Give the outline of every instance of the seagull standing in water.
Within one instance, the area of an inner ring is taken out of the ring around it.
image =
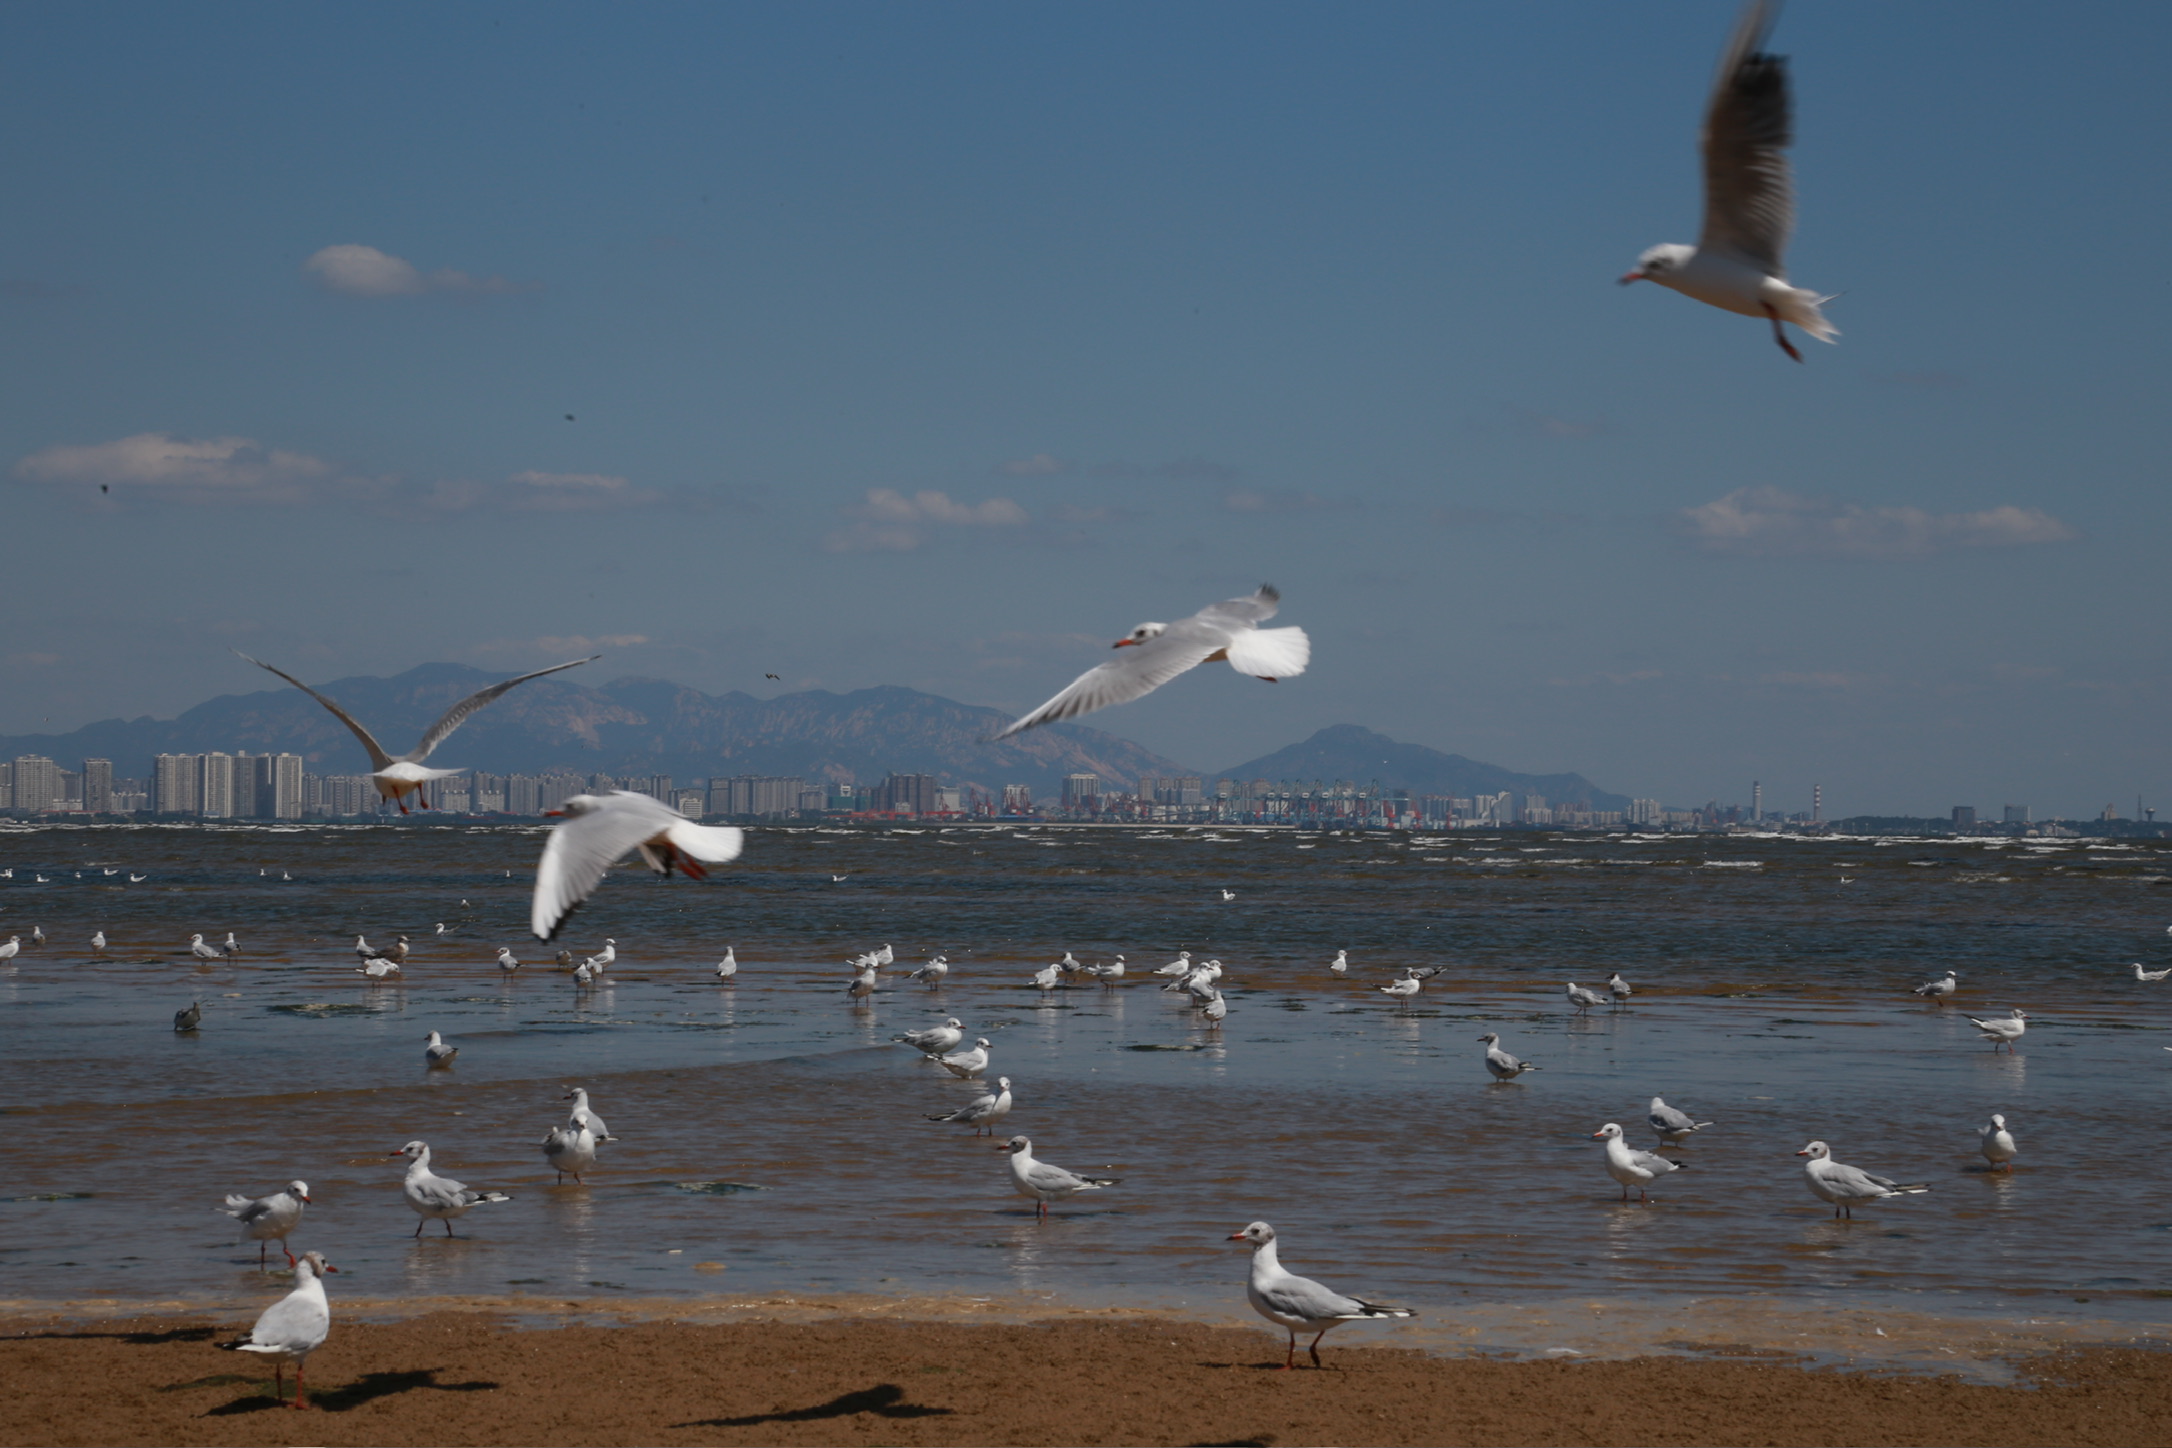
[[[737,974],[738,966],[733,949],[728,946],[725,957],[715,966],[715,975],[720,979],[729,981]]]
[[[496,963],[500,970],[509,975],[521,967],[521,963],[507,947],[500,947],[497,954]]]
[[[1338,950],[1336,956],[1329,966],[1331,973],[1340,976],[1346,975],[1349,965],[1346,950]]]
[[[1749,0],[1722,60],[1706,113],[1701,143],[1704,165],[1705,215],[1698,245],[1670,243],[1649,248],[1620,282],[1651,281],[1723,310],[1769,320],[1777,346],[1798,362],[1804,360],[1782,326],[1790,322],[1821,341],[1832,342],[1839,335],[1819,309],[1832,298],[1788,283],[1782,256],[1794,225],[1793,187],[1786,151],[1793,141],[1786,59],[1761,50],[1778,12],[1775,0]]]
[[[201,934],[193,934],[189,946],[192,956],[201,961],[223,960],[223,955],[217,948],[206,943]]]
[[[1289,1330],[1289,1340],[1284,1371],[1293,1369],[1297,1332],[1303,1331],[1315,1334],[1308,1350],[1315,1367],[1322,1366],[1316,1349],[1326,1332],[1342,1322],[1416,1317],[1413,1310],[1370,1303],[1335,1292],[1319,1282],[1290,1273],[1279,1264],[1275,1230],[1265,1221],[1255,1221],[1226,1240],[1250,1242],[1253,1252],[1247,1287],[1248,1301],[1261,1316]]]
[[[458,1053],[459,1048],[443,1042],[440,1032],[434,1030],[428,1033],[425,1056],[426,1064],[432,1068],[451,1065]]]
[[[941,1056],[953,1050],[963,1039],[962,1023],[956,1018],[948,1018],[940,1026],[905,1032],[891,1037],[893,1041],[904,1043],[925,1055]]]
[[[467,718],[520,683],[594,661],[596,655],[543,669],[494,684],[456,703],[429,728],[412,751],[397,758],[392,757],[365,728],[334,701],[276,667],[235,651],[237,656],[272,673],[309,695],[344,724],[362,744],[373,763],[371,778],[381,798],[396,803],[403,814],[409,813],[405,796],[414,793],[421,808],[429,809],[423,789],[432,781],[464,771],[426,768],[422,762]]]
[[[1572,1005],[1580,1012],[1597,1005],[1605,1003],[1607,998],[1574,982],[1567,982],[1566,987],[1566,996]]]
[[[1638,1190],[1639,1201],[1649,1201],[1644,1189],[1659,1177],[1684,1168],[1687,1164],[1630,1148],[1623,1137],[1623,1129],[1616,1123],[1607,1123],[1591,1137],[1606,1141],[1606,1170],[1622,1187],[1621,1201],[1627,1202],[1629,1189],[1633,1186]]]
[[[2018,1148],[2002,1114],[1992,1114],[1989,1123],[1979,1129],[1981,1152],[1994,1170],[2012,1171],[2011,1162],[2018,1154]]]
[[[1497,1080],[1506,1081],[1513,1080],[1522,1073],[1542,1069],[1535,1065],[1523,1061],[1502,1049],[1497,1034],[1489,1032],[1476,1039],[1488,1046],[1484,1059],[1487,1069]]]
[[[596,1159],[597,1137],[588,1122],[578,1115],[565,1126],[553,1129],[542,1139],[541,1150],[557,1176],[556,1184],[562,1184],[565,1175],[571,1174],[578,1185],[585,1185],[581,1173],[593,1167]]]
[[[594,891],[609,868],[630,851],[637,850],[653,872],[667,876],[675,869],[693,879],[706,877],[702,863],[723,863],[738,857],[744,846],[744,833],[740,828],[701,826],[651,796],[614,790],[604,796],[574,795],[551,813],[564,819],[552,830],[539,863],[531,909],[531,929],[537,939],[552,939],[568,916]]]
[[[1852,1206],[1900,1195],[1921,1194],[1929,1191],[1928,1184],[1902,1184],[1832,1160],[1826,1142],[1813,1141],[1795,1155],[1809,1158],[1805,1166],[1805,1183],[1813,1194],[1835,1206],[1834,1216],[1852,1218]]]
[[[296,1367],[297,1381],[291,1408],[305,1408],[303,1376],[305,1358],[327,1339],[331,1315],[321,1275],[338,1271],[319,1252],[304,1253],[295,1266],[296,1284],[289,1294],[266,1310],[255,1323],[248,1339],[220,1344],[223,1348],[273,1357],[275,1368],[275,1396],[284,1399],[282,1369],[290,1359]]]
[[[1648,1111],[1648,1124],[1665,1145],[1678,1146],[1696,1131],[1711,1127],[1715,1123],[1695,1121],[1688,1115],[1665,1103],[1661,1097],[1653,1096]]]
[[[287,1246],[287,1239],[301,1220],[305,1207],[311,1200],[307,1183],[295,1179],[283,1190],[255,1200],[239,1194],[227,1194],[222,1211],[240,1223],[245,1238],[260,1241],[260,1270],[266,1265],[268,1242],[278,1240],[291,1267],[296,1260]]]
[[[2165,980],[2168,976],[2172,976],[2172,967],[2153,971],[2146,971],[2138,961],[2134,964],[2135,980],[2142,982],[2153,982]]]
[[[1301,628],[1262,630],[1259,625],[1276,615],[1280,594],[1272,585],[1264,585],[1252,596],[1219,602],[1173,624],[1145,622],[1112,647],[1132,651],[1088,670],[1050,700],[994,735],[990,743],[1047,723],[1065,720],[1138,699],[1204,662],[1225,661],[1238,671],[1270,682],[1302,674],[1309,662],[1309,639]]]
[[[932,988],[939,986],[950,968],[945,956],[939,954],[908,975],[907,979],[920,981]]]
[[[984,1129],[991,1137],[996,1123],[1010,1112],[1012,1105],[1011,1080],[1007,1077],[999,1077],[996,1091],[977,1098],[951,1113],[938,1115],[927,1115],[927,1120],[968,1125],[974,1127],[974,1135],[979,1136]]]
[[[1625,1004],[1633,994],[1631,986],[1617,970],[1607,981],[1607,986],[1616,1004]]]
[[[1957,988],[1957,977],[1953,971],[1949,970],[1944,977],[1926,982],[1912,989],[1912,993],[1925,998],[1935,1004],[1942,1004]]]
[[[1036,1220],[1047,1217],[1049,1202],[1066,1199],[1081,1192],[1101,1189],[1119,1184],[1122,1179],[1082,1175],[1036,1160],[1032,1154],[1032,1144],[1029,1138],[1018,1136],[1009,1139],[999,1150],[1008,1154],[1010,1173],[1016,1193],[1037,1200]]]
[[[409,1163],[403,1183],[403,1196],[421,1219],[414,1235],[419,1238],[428,1220],[437,1219],[444,1223],[447,1237],[453,1236],[451,1221],[477,1205],[510,1201],[511,1197],[501,1192],[472,1190],[455,1180],[438,1176],[430,1170],[431,1148],[421,1140],[415,1140],[388,1155],[408,1158]]]
[[[978,1076],[988,1066],[990,1042],[986,1037],[976,1039],[974,1046],[966,1051],[931,1057],[952,1074],[962,1079],[970,1079]]]
[[[1978,1019],[1972,1017],[1966,1018],[1982,1032],[1982,1038],[1992,1042],[1995,1052],[2002,1045],[2011,1053],[2016,1043],[2026,1031],[2026,1017],[2024,1011],[2013,1009],[2009,1018]]]

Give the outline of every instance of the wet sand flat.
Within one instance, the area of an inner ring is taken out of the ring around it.
[[[2018,1386],[1985,1386],[1951,1378],[1811,1370],[1789,1362],[1662,1358],[1577,1362],[1445,1358],[1381,1345],[1325,1349],[1326,1369],[1281,1372],[1282,1340],[1260,1331],[1151,1320],[985,1324],[939,1322],[677,1323],[519,1328],[484,1314],[438,1313],[395,1323],[342,1323],[309,1364],[317,1408],[296,1414],[271,1400],[269,1367],[216,1349],[233,1325],[198,1317],[85,1322],[51,1318],[0,1321],[0,1443],[13,1444],[933,1444],[2156,1444],[2172,1441],[2172,1353],[2094,1348],[2024,1362]]]

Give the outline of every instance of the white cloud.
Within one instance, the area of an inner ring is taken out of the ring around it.
[[[512,475],[508,480],[514,490],[506,499],[513,508],[530,511],[588,511],[637,507],[653,503],[662,496],[654,490],[636,488],[623,476],[587,473],[554,473],[531,470]]]
[[[1676,517],[1681,534],[1710,551],[1749,556],[1813,556],[1894,560],[1918,558],[1954,549],[2011,547],[2069,541],[2078,536],[2074,530],[2042,510],[2006,505],[1977,512],[1933,513],[1915,507],[1873,507],[1811,498],[1768,486],[1742,488],[1704,505],[1682,510]]]
[[[823,545],[831,551],[913,551],[926,543],[930,525],[961,527],[1016,527],[1029,521],[1025,510],[1011,499],[991,498],[976,505],[957,502],[941,491],[923,490],[909,497],[894,489],[869,489],[863,503],[845,511],[855,520],[850,528],[829,534]]]
[[[100,444],[52,446],[18,461],[14,473],[25,481],[65,485],[97,485],[134,490],[138,496],[168,498],[188,502],[293,502],[305,496],[309,485],[333,472],[328,463],[304,454],[265,447],[253,439],[238,437],[187,439],[160,433],[144,433]]]
[[[498,276],[480,277],[446,267],[426,274],[409,261],[364,244],[339,244],[322,248],[305,261],[303,271],[313,274],[326,289],[351,296],[382,298],[422,295],[430,291],[473,294],[500,294],[526,289]]]

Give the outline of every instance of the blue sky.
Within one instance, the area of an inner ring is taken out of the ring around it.
[[[714,691],[900,684],[1021,710],[1052,693],[1131,627],[1274,581],[1316,645],[1312,671],[1270,689],[1215,666],[1094,723],[1211,770],[1345,720],[1525,770],[1577,769],[1624,793],[1806,806],[1813,781],[1838,813],[2029,803],[2042,815],[2172,801],[2167,753],[2165,310],[2165,7],[1797,3],[1776,32],[1798,90],[1796,281],[1830,292],[1842,342],[1788,363],[1758,324],[1615,278],[1650,244],[1697,235],[1696,123],[1732,5],[636,6],[13,5],[0,11],[6,229],[0,232],[0,485],[7,495],[0,731],[63,728],[259,686],[230,644],[317,679],[448,658],[511,671],[602,648],[601,673],[664,676]]]

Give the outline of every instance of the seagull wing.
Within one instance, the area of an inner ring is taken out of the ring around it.
[[[1231,667],[1242,673],[1270,680],[1301,675],[1309,663],[1310,647],[1309,638],[1301,628],[1291,627],[1271,630],[1252,628],[1238,630],[1225,647],[1224,654]]]
[[[1271,585],[1263,585],[1254,595],[1224,601],[1207,606],[1185,622],[1199,624],[1232,632],[1255,627],[1275,616],[1279,603],[1279,591]]]
[[[522,682],[591,662],[601,656],[590,656],[512,678],[490,686],[455,704],[424,733],[414,750],[405,758],[410,762],[421,762],[472,714]]]
[[[1137,699],[1202,663],[1225,645],[1224,637],[1197,626],[1195,618],[1171,626],[1166,632],[1139,645],[1125,648],[1114,658],[1085,672],[1053,698],[993,736],[991,743],[1047,723],[1065,720]]]
[[[237,656],[276,675],[313,698],[349,728],[363,745],[371,758],[373,770],[382,770],[394,762],[392,758],[365,728],[334,701],[282,670],[235,650]]]
[[[607,806],[586,814],[571,816],[552,830],[538,865],[531,912],[531,928],[537,939],[551,940],[567,916],[591,894],[609,867],[642,843],[685,823],[684,817],[646,796],[619,791],[606,796]]]
[[[1724,253],[1757,266],[1771,276],[1785,278],[1782,256],[1794,224],[1793,188],[1786,149],[1792,142],[1791,102],[1785,58],[1761,50],[1778,13],[1775,0],[1749,0],[1722,60],[1707,112],[1702,140],[1707,202],[1699,249]]]
[[[261,1315],[252,1329],[251,1343],[259,1347],[285,1352],[307,1352],[320,1345],[329,1334],[329,1311],[319,1298],[296,1291],[274,1304]]]
[[[669,842],[686,854],[707,863],[724,863],[736,858],[743,852],[745,832],[737,827],[703,826],[682,820],[668,827],[667,835]]]
[[[1316,1281],[1291,1274],[1287,1274],[1258,1289],[1261,1299],[1279,1315],[1313,1322],[1369,1316],[1367,1305],[1359,1300],[1341,1294]]]

